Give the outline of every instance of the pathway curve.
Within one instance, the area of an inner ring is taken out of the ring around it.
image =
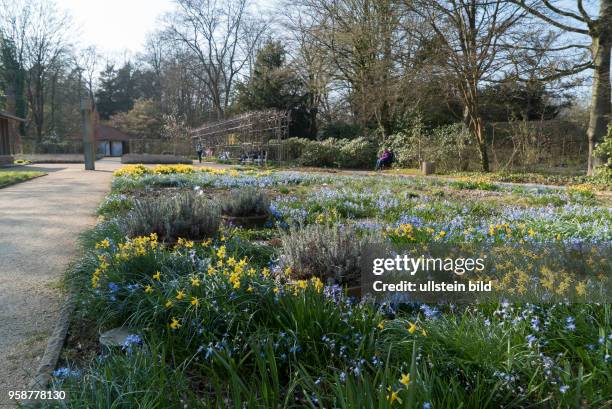
[[[55,323],[63,300],[60,281],[69,263],[78,253],[78,238],[80,233],[94,225],[96,221],[95,209],[109,189],[113,170],[121,166],[118,159],[108,159],[96,161],[96,171],[85,171],[82,164],[31,165],[26,168],[45,171],[48,175],[5,188],[0,189],[0,407],[13,406],[8,399],[8,390],[25,390],[37,367]]]

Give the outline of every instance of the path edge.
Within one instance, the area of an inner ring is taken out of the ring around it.
[[[63,348],[67,333],[69,328],[71,315],[75,307],[75,293],[71,290],[68,294],[60,310],[60,313],[52,334],[48,340],[46,348],[35,375],[30,382],[28,386],[28,390],[37,390],[44,391],[48,390],[48,386],[52,378],[52,373],[56,366]],[[25,406],[29,406],[41,402],[38,400],[22,400],[20,403]]]

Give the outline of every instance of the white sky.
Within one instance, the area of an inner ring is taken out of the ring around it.
[[[59,9],[67,10],[72,16],[75,24],[81,35],[76,40],[82,48],[94,44],[102,54],[114,54],[125,51],[135,53],[142,50],[147,33],[152,32],[156,27],[158,17],[171,10],[173,6],[173,0],[104,0],[100,1],[88,0],[56,0]]]
[[[79,46],[84,48],[94,44],[102,55],[120,58],[126,50],[130,55],[142,51],[147,34],[153,32],[160,23],[162,16],[175,8],[174,0],[54,0],[60,10],[67,10],[73,18],[77,30],[80,34],[80,38],[75,39]],[[255,13],[268,13],[275,0],[252,0],[251,5]]]

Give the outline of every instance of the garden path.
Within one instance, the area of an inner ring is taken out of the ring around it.
[[[47,341],[57,320],[63,297],[59,283],[69,263],[78,253],[77,241],[80,233],[96,223],[95,209],[109,190],[113,170],[121,166],[118,159],[107,158],[96,162],[96,171],[85,171],[82,164],[64,164],[30,165],[26,168],[48,172],[46,176],[5,188],[0,189],[0,408],[13,405],[8,399],[8,390],[26,390],[44,352]]]

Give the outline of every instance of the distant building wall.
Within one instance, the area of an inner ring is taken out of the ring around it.
[[[195,148],[190,139],[179,139],[175,140],[161,139],[131,139],[129,142],[129,153],[138,154],[170,154],[186,156],[195,156]]]

